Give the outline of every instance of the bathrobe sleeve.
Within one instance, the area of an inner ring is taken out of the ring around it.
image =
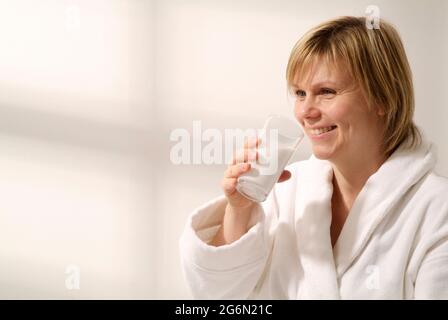
[[[185,278],[195,299],[244,299],[249,298],[257,283],[264,269],[269,253],[269,242],[266,227],[266,216],[262,205],[256,204],[251,214],[251,219],[248,232],[239,239],[231,244],[218,247],[208,245],[220,227],[227,202],[227,200],[222,196],[207,203],[193,212],[190,216],[180,240],[181,263]]]
[[[416,281],[414,294],[416,299],[448,299],[448,237],[446,237],[429,252],[423,261],[418,272]]]

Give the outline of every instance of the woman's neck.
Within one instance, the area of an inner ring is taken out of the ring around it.
[[[331,201],[332,211],[332,220],[330,230],[332,248],[334,247],[351,209],[352,206],[357,196],[370,176],[376,172],[385,160],[385,157],[378,156],[369,158],[372,161],[364,161],[367,159],[358,159],[358,161],[353,161],[352,157],[350,161],[342,162],[346,165],[337,165],[336,163],[332,163],[333,169],[333,193]]]
[[[363,187],[370,176],[374,174],[379,169],[386,159],[380,152],[375,155],[371,155],[368,157],[359,157],[357,158],[353,157],[348,161],[332,162],[333,172],[334,172],[333,179],[334,194],[340,197],[343,202],[350,209],[352,203]]]

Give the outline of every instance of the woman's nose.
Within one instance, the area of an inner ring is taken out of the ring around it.
[[[312,101],[311,97],[307,97],[305,100],[298,102],[298,116],[303,119],[308,118],[315,118],[320,116],[320,112],[318,108],[315,106],[315,102],[313,101]]]

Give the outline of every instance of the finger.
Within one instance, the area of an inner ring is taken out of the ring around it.
[[[258,158],[258,154],[257,150],[253,149],[245,149],[237,152],[234,156],[232,163],[234,165],[238,163],[248,162],[257,160]]]
[[[229,166],[225,172],[224,174],[224,178],[237,178],[243,173],[249,170],[251,166],[250,165],[249,163],[240,163],[238,164]]]
[[[225,194],[226,195],[230,195],[236,190],[237,180],[236,178],[226,178],[222,180],[222,188]]]
[[[255,149],[259,146],[261,141],[260,138],[256,137],[246,137],[244,141],[244,145],[242,150],[236,152],[232,157],[231,164],[235,165],[237,163],[250,161],[258,159],[258,157],[256,154],[251,157],[250,158],[251,153],[245,150],[251,150]],[[249,157],[248,159],[248,155],[249,153]]]
[[[258,137],[250,137],[246,139],[245,138],[244,148],[251,148],[258,147],[260,145],[261,141],[262,140]]]
[[[284,170],[280,176],[278,180],[279,183],[282,182],[289,180],[291,177],[291,172],[290,172],[286,170]]]

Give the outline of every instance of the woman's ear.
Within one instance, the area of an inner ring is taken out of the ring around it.
[[[384,116],[385,114],[385,110],[383,106],[377,106],[377,114],[380,116]]]

